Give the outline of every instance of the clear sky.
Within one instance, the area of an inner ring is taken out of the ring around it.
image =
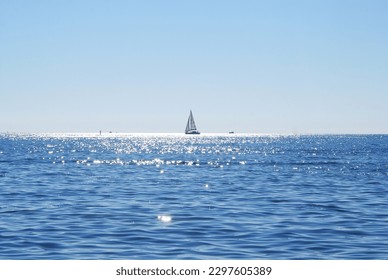
[[[135,0],[66,0],[60,1],[0,0],[0,132],[95,132],[99,130],[121,132],[183,132],[191,108],[200,132],[225,132],[229,131],[263,133],[388,133],[388,1],[326,0],[319,1],[209,0]]]

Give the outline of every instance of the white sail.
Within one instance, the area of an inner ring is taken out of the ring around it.
[[[199,134],[201,133],[197,130],[193,115],[191,110],[190,109],[190,114],[188,119],[185,131],[186,134]]]

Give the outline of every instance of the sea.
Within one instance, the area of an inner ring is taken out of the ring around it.
[[[0,260],[63,260],[68,259],[109,260],[113,259],[132,260],[212,260],[216,259],[325,260],[388,259],[388,135],[269,135],[247,134],[207,134],[195,135],[173,134],[21,134],[1,133],[0,138]]]

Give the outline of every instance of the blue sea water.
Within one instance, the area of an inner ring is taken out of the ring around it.
[[[304,136],[239,135],[202,135],[198,136],[142,134],[73,135],[67,134],[25,135],[1,134],[0,139],[0,259],[388,259],[388,135],[338,135]]]

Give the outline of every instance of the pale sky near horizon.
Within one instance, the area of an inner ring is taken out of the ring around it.
[[[191,108],[200,132],[224,132],[228,131],[262,133],[388,133],[388,1],[297,1],[225,1],[208,0],[168,1],[124,1],[72,0],[54,1],[0,0],[0,132],[93,132],[97,131],[134,132],[183,132]]]

